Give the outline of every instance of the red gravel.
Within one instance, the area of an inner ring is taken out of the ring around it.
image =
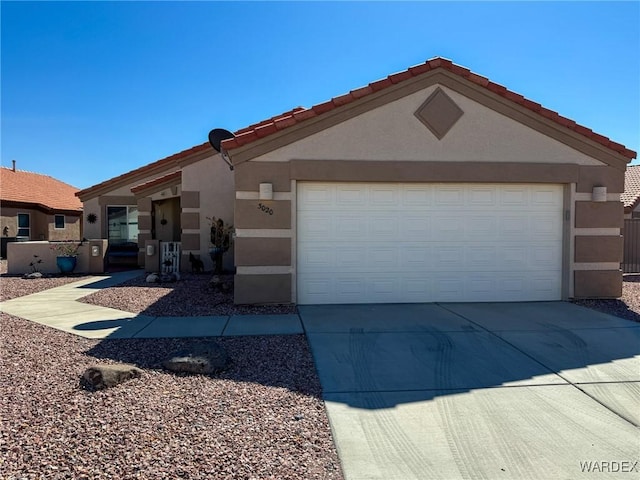
[[[177,375],[162,370],[158,363],[171,352],[202,340],[195,339],[88,340],[0,313],[0,398],[0,479],[343,479],[320,392],[320,387],[304,336],[239,337],[218,339],[232,358],[231,369],[216,377]],[[80,388],[79,380],[83,370],[97,362],[129,362],[144,369],[143,376],[110,389],[91,393]]]

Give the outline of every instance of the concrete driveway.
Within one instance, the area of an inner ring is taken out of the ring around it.
[[[581,478],[640,478],[640,324],[561,302],[534,303],[301,306],[299,311],[317,366],[333,434],[347,480],[364,479],[443,479],[466,478],[500,479]]]

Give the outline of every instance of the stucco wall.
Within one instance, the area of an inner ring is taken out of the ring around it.
[[[366,181],[559,183],[565,185],[564,237],[563,242],[563,298],[596,296],[615,297],[620,295],[622,280],[619,268],[620,229],[622,225],[622,206],[618,198],[624,187],[624,160],[622,156],[610,166],[604,161],[613,155],[586,141],[575,148],[540,132],[549,131],[553,134],[555,126],[545,119],[540,119],[540,131],[495,111],[476,100],[442,85],[433,85],[356,116],[306,137],[238,164],[234,170],[236,187],[235,216],[238,238],[235,255],[237,267],[235,303],[262,303],[295,301],[296,269],[296,186],[298,181]],[[413,114],[438,86],[465,112],[446,135],[440,141]],[[273,200],[263,201],[258,198],[260,182],[272,183],[274,192]],[[607,202],[592,202],[591,193],[594,186],[607,186]],[[260,204],[267,206],[273,214],[265,215]],[[584,253],[591,250],[599,252],[597,258]]]
[[[30,214],[30,239],[35,241],[40,240],[80,240],[81,236],[80,216],[65,215],[65,229],[56,229],[54,222],[54,214],[49,214],[33,209],[29,209],[9,207],[3,207],[0,219],[0,234],[9,237],[13,237],[17,236],[17,217],[18,213],[26,213]],[[6,235],[4,235],[4,228],[7,226]]]
[[[582,154],[556,140],[512,120],[442,85],[435,85],[370,111],[257,158],[252,161],[279,162],[293,159],[350,160],[378,160],[500,162],[552,163],[574,163],[582,165],[603,165],[603,163]],[[413,114],[438,86],[465,112],[442,140],[438,140]]]
[[[34,241],[30,242],[11,243],[7,245],[7,267],[8,273],[13,275],[29,273],[33,270],[28,264],[42,260],[42,262],[35,265],[37,270],[43,273],[60,273],[56,263],[57,252],[51,248],[52,243],[45,241]],[[107,243],[100,240],[85,242],[78,250],[78,256],[77,263],[74,273],[99,273],[103,272],[103,258]],[[91,256],[91,246],[97,247],[98,256]],[[37,254],[37,258],[33,257]]]
[[[207,252],[211,248],[210,237],[210,218],[214,216],[223,219],[226,224],[234,224],[234,174],[218,154],[217,154],[185,167],[182,171],[182,190],[189,192],[199,192],[197,202],[185,204],[183,195],[182,214],[191,215],[192,218],[187,217],[188,222],[183,227],[183,234],[188,240],[185,244],[199,247],[187,249],[183,240],[183,252],[185,257],[191,252],[202,259],[206,270],[213,270],[213,263]],[[233,269],[233,251],[228,251],[224,257],[224,268],[229,270]],[[183,259],[183,267],[189,269],[190,265]]]

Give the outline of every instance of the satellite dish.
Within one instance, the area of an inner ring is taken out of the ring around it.
[[[227,139],[234,138],[234,134],[224,129],[218,128],[211,130],[208,136],[209,141],[211,145],[217,152],[221,152],[221,142]]]

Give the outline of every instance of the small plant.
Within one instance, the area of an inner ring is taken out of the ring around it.
[[[31,268],[31,273],[39,273],[39,265],[44,262],[43,261],[39,256],[34,254],[33,256],[33,260],[29,263],[29,267]]]
[[[233,240],[233,225],[225,225],[222,219],[214,217],[207,217],[210,223],[210,240],[213,246],[209,253],[214,263],[214,274],[222,274],[222,261],[224,253],[228,251]]]
[[[79,248],[82,243],[83,242],[77,243],[71,240],[66,241],[55,242],[50,245],[50,248],[55,251],[58,256],[76,256]]]

